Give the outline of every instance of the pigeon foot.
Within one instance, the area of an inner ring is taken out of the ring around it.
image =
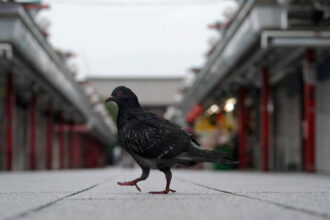
[[[123,186],[135,186],[137,190],[141,192],[141,190],[137,184],[138,181],[140,181],[136,179],[136,180],[125,182],[117,182],[118,185]]]
[[[148,192],[151,194],[168,194],[170,192],[175,193],[176,191],[171,189],[167,189],[163,191],[156,191]]]

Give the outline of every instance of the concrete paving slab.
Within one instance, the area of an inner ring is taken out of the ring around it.
[[[243,197],[253,200],[257,200],[285,208],[295,210],[324,218],[330,218],[330,193],[329,195],[330,180],[329,176],[313,174],[295,173],[279,173],[231,172],[221,172],[217,174],[213,171],[209,171],[205,172],[199,172],[194,175],[194,177],[189,173],[184,173],[179,177],[183,180],[202,187],[210,188],[230,194],[234,196]]]
[[[0,219],[4,219],[21,215],[32,210],[46,205],[73,193],[91,186],[104,180],[104,170],[96,170],[92,173],[90,170],[72,171],[66,170],[64,171],[52,171],[48,172],[44,171],[32,172],[23,172],[1,173],[0,176]]]
[[[48,203],[48,202],[53,201],[65,196],[67,194],[65,193],[58,192],[54,193],[49,193],[27,192],[21,192],[17,193],[13,192],[14,193],[0,193],[0,219],[5,219],[13,216],[17,216],[21,214],[22,212],[33,209]]]
[[[146,220],[153,219],[259,219],[330,219],[327,206],[329,199],[330,190],[327,176],[310,175],[274,174],[235,172],[214,172],[204,171],[174,170],[172,186],[178,192],[165,195],[150,195],[148,191],[161,190],[165,187],[165,177],[161,172],[153,171],[147,180],[139,184],[142,192],[138,192],[135,187],[125,186],[118,186],[115,182],[131,180],[139,176],[142,172],[137,169],[130,170],[109,168],[111,169],[55,172],[50,175],[46,172],[34,173],[13,173],[12,177],[6,174],[0,177],[0,186],[5,187],[0,189],[0,219],[116,219],[142,219]],[[9,187],[8,183],[13,179],[26,181],[15,181]],[[32,182],[36,184],[33,188],[28,187]],[[37,183],[38,175],[40,181]]]
[[[278,192],[274,193],[248,193],[244,194],[254,198],[258,198],[263,200],[270,201],[289,207],[292,206],[298,209],[320,214],[324,216],[330,216],[330,192],[287,192],[283,193]]]
[[[265,192],[328,192],[330,189],[330,176],[304,173],[278,173],[246,172],[239,172],[213,171],[197,172],[193,171],[187,172],[183,172],[177,171],[177,177],[193,181],[197,181],[212,187],[217,187],[228,191],[240,193]]]

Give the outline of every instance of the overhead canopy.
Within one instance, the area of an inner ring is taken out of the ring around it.
[[[185,115],[192,109],[195,104],[200,103],[206,107],[219,99],[224,91],[232,89],[246,83],[256,83],[257,75],[263,66],[269,65],[273,76],[272,80],[285,72],[284,67],[300,58],[303,54],[305,48],[310,47],[317,48],[320,52],[330,49],[330,31],[326,30],[318,30],[311,28],[307,30],[294,28],[291,29],[286,27],[287,23],[283,17],[287,11],[287,8],[283,8],[274,1],[254,1],[252,0],[245,3],[240,9],[223,37],[209,58],[206,64],[198,75],[194,83],[188,90],[180,107]]]
[[[95,112],[95,108],[88,99],[81,88],[66,68],[63,61],[61,61],[53,49],[48,43],[34,22],[26,12],[23,6],[16,4],[2,4],[0,8],[0,49],[2,56],[0,56],[1,63],[17,70],[21,73],[30,75],[50,94],[56,99],[73,109],[75,113],[74,117],[83,122],[89,125],[94,133],[103,143],[108,144],[113,142],[115,130],[111,122],[105,122],[101,115]]]

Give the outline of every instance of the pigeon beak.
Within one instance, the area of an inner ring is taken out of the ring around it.
[[[113,96],[112,96],[108,98],[105,102],[114,101]]]

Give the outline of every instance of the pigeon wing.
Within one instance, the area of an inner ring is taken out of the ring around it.
[[[148,158],[166,159],[175,157],[176,156],[183,152],[186,147],[189,146],[191,139],[189,135],[179,127],[169,121],[159,117],[153,113],[147,112],[140,112],[132,116],[130,121],[122,128],[121,142],[132,151],[137,154],[143,157]]]

